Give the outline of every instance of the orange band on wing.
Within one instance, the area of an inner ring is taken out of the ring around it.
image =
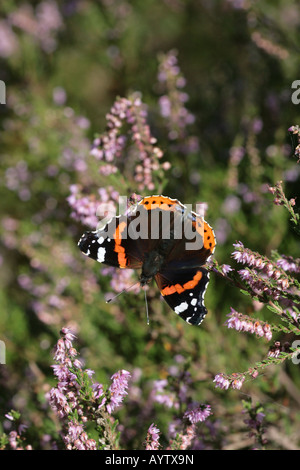
[[[208,250],[212,253],[214,250],[216,243],[215,237],[214,233],[212,229],[209,225],[202,217],[198,216],[194,222],[193,220],[193,228],[200,234],[203,239],[203,247]]]
[[[121,222],[117,228],[114,234],[115,246],[114,251],[119,254],[118,255],[118,262],[120,266],[120,268],[126,268],[126,258],[125,251],[124,247],[121,246],[122,237],[121,235],[127,225],[126,222]]]
[[[186,290],[190,290],[192,289],[198,284],[202,277],[202,273],[201,271],[197,271],[197,272],[191,281],[189,281],[182,285],[178,284],[171,286],[166,287],[160,291],[163,296],[167,295],[171,295],[175,293],[176,293],[180,294]]]
[[[203,244],[204,248],[212,252],[213,252],[216,244],[215,236],[212,228],[205,222],[204,223],[204,237]]]
[[[174,211],[177,205],[178,206],[182,206],[181,203],[180,204],[178,200],[173,200],[167,197],[161,196],[146,196],[140,203],[145,209],[150,210],[158,208],[165,210]]]

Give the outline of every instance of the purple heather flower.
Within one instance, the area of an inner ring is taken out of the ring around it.
[[[154,381],[153,388],[154,401],[158,403],[162,404],[169,408],[170,408],[174,407],[175,409],[179,409],[178,397],[175,393],[170,391],[166,391],[165,388],[168,384],[168,381],[165,379],[161,379],[163,380],[158,380]],[[184,393],[184,390],[181,389],[181,393]]]
[[[190,447],[192,443],[196,436],[196,428],[194,424],[191,425],[186,428],[186,429],[185,433],[179,435],[182,441],[182,442],[180,446],[180,450],[185,450]]]
[[[92,387],[94,392],[94,396],[96,400],[100,400],[102,398],[101,402],[99,403],[98,408],[99,409],[105,404],[107,399],[106,400],[105,393],[103,387],[103,385],[99,383],[94,383]]]
[[[57,343],[55,349],[54,360],[60,363],[64,363],[66,352],[65,343],[63,339],[64,338],[60,338]]]
[[[64,394],[56,388],[52,388],[49,393],[48,395],[48,399],[51,406],[60,418],[64,418],[66,416],[70,413],[71,409]]]
[[[287,271],[299,273],[300,271],[300,259],[294,260],[292,257],[282,256],[283,257],[277,260],[277,265],[285,271]]]
[[[77,354],[77,350],[73,347],[72,342],[75,337],[68,327],[61,330],[61,337],[58,341],[55,350],[55,360],[59,363],[53,366],[54,373],[58,379],[57,387],[53,387],[47,394],[48,401],[55,414],[69,427],[68,432],[62,435],[67,449],[96,450],[97,446],[93,439],[88,439],[88,435],[84,428],[88,418],[85,414],[86,405],[90,409],[99,409],[107,403],[107,411],[111,414],[114,409],[120,405],[125,395],[127,394],[128,382],[130,375],[127,371],[121,370],[111,377],[112,383],[108,391],[105,392],[102,384],[92,382],[92,378],[94,371],[90,369],[83,370],[81,363],[78,359],[73,359]],[[91,405],[82,402],[82,391],[83,393],[82,383],[90,388],[91,396]],[[70,412],[76,412],[77,419],[76,422],[70,421]],[[71,371],[77,369],[75,374]],[[87,374],[88,378],[83,374]]]
[[[228,4],[232,6],[235,9],[241,9],[246,10],[248,7],[248,2],[245,0],[226,0]]]
[[[245,254],[240,251],[235,251],[232,253],[232,257],[238,262],[245,263],[246,261]]]
[[[264,329],[262,325],[261,325],[259,321],[256,321],[254,324],[254,331],[256,334],[257,335],[261,337],[264,336]]]
[[[101,273],[106,276],[108,275],[111,276],[110,287],[116,292],[121,292],[126,289],[130,288],[131,292],[138,293],[141,288],[139,283],[134,284],[134,280],[133,277],[134,271],[130,269],[117,270],[113,267],[109,267],[107,266],[101,270]],[[109,298],[112,296],[108,293],[106,296]]]
[[[95,373],[96,372],[90,369],[85,369],[85,373],[87,374],[89,378],[93,378],[92,377]]]
[[[237,312],[233,311],[235,310],[231,308],[232,313],[228,314],[229,318],[225,323],[229,329],[232,328],[238,331],[242,330],[241,329],[241,321]]]
[[[82,364],[80,360],[76,359],[73,361],[74,368],[75,367],[77,369],[82,369]]]
[[[259,118],[255,118],[252,123],[252,128],[254,133],[256,134],[260,133],[263,127],[263,121]]]
[[[241,269],[243,270],[239,270],[238,272],[242,279],[247,281],[252,279],[252,277],[249,270],[247,269]]]
[[[265,339],[266,338],[269,342],[272,338],[272,333],[270,325],[266,324],[263,327]]]
[[[145,188],[151,191],[155,188],[153,180],[153,172],[162,169],[158,161],[163,156],[163,152],[155,145],[156,139],[151,136],[150,128],[147,122],[147,112],[145,106],[138,96],[134,95],[129,98],[118,98],[113,105],[106,117],[107,121],[107,131],[101,136],[96,138],[91,152],[94,157],[101,162],[99,172],[105,175],[117,172],[120,159],[123,157],[125,150],[129,146],[129,151],[136,162],[134,179],[138,184],[138,189],[142,192]],[[128,146],[129,138],[135,145]]]
[[[88,435],[84,430],[84,426],[81,424],[76,422],[70,421],[68,424],[68,430],[67,434],[63,438],[68,450],[69,448],[71,451],[74,447],[78,450],[96,450],[96,442],[92,439],[88,439]]]
[[[170,393],[167,393],[163,394],[158,394],[155,396],[155,400],[156,402],[164,405],[169,408],[175,407],[177,410],[179,407],[179,405],[177,401],[176,402],[176,398],[175,394]]]
[[[0,23],[0,57],[6,59],[11,56],[18,50],[19,46],[17,35],[14,32],[11,26],[8,21],[1,20]]]
[[[58,364],[56,365],[52,365],[51,367],[53,368],[54,374],[58,377],[59,381],[63,381],[70,377],[70,372],[68,368],[63,364]]]
[[[166,379],[163,379],[159,380],[155,380],[153,384],[153,389],[157,392],[163,392],[165,387],[167,386],[168,382]]]
[[[211,406],[209,405],[204,404],[200,404],[196,406],[185,412],[184,417],[190,419],[188,420],[192,423],[190,424],[195,424],[200,421],[201,422],[205,421],[211,414]]]
[[[184,153],[189,153],[198,149],[198,137],[192,136],[192,140],[187,137],[186,127],[195,122],[195,116],[189,112],[185,105],[189,98],[187,94],[181,90],[187,81],[182,75],[178,64],[177,51],[171,50],[166,54],[162,54],[159,58],[159,70],[158,77],[159,85],[162,90],[163,94],[159,99],[160,112],[162,117],[167,120],[168,132],[168,136],[170,140],[184,139],[184,142],[177,147]]]
[[[221,269],[224,275],[226,275],[230,272],[234,270],[233,269],[230,265],[224,264],[222,266],[221,264]]]
[[[242,386],[245,379],[245,376],[238,376],[238,377],[233,379],[231,383],[231,387],[234,389],[240,390]]]
[[[171,104],[170,100],[167,95],[166,97],[165,95],[159,98],[160,111],[162,116],[166,118],[170,116],[171,112]]]
[[[54,88],[52,94],[54,103],[59,106],[61,106],[65,104],[67,97],[67,95],[65,89],[62,87],[59,86]]]
[[[240,249],[238,248],[244,249],[244,246],[242,242],[240,240],[239,242],[233,243],[233,246],[238,249]]]
[[[228,195],[230,196],[227,196],[223,203],[222,208],[225,214],[233,214],[239,211],[239,210],[241,206],[241,201],[239,197],[232,195]]]
[[[108,413],[111,414],[114,410],[117,407],[121,404],[126,394],[127,396],[128,381],[130,377],[130,373],[125,370],[120,370],[111,377],[113,382],[109,388],[110,394],[110,401],[106,405]]]
[[[213,382],[215,382],[215,387],[227,390],[228,389],[230,385],[230,381],[222,374],[217,374],[214,379]]]
[[[149,428],[147,433],[146,446],[146,450],[158,450],[160,445],[159,442],[159,436],[160,430],[152,423]]]
[[[217,374],[214,379],[213,382],[215,382],[215,386],[216,388],[220,388],[226,390],[230,387],[234,389],[238,389],[239,390],[242,386],[245,379],[245,376],[243,376],[239,374],[233,374],[230,376],[226,376],[223,374]]]
[[[231,313],[227,315],[229,318],[225,323],[228,328],[232,328],[238,331],[248,332],[253,334],[254,333],[262,338],[264,336],[269,341],[272,337],[271,327],[266,323],[258,321],[253,322],[248,316],[241,314],[236,311],[231,307]]]
[[[72,210],[71,217],[92,228],[96,228],[99,221],[99,217],[111,217],[115,215],[115,207],[119,197],[119,193],[111,186],[104,188],[100,188],[98,191],[99,197],[98,199],[92,196],[83,195],[79,185],[70,185],[70,195],[66,198]]]
[[[61,331],[63,333],[64,337],[65,344],[67,349],[69,349],[72,347],[72,343],[73,341],[76,337],[71,331],[69,328],[65,327],[63,327]]]
[[[18,437],[18,435],[16,431],[11,431],[9,434],[9,438],[8,436],[10,446],[13,450],[17,449],[18,445],[17,439]]]

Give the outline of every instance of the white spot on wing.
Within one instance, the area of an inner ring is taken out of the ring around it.
[[[188,309],[188,305],[187,302],[182,302],[181,304],[175,307],[174,311],[178,314],[183,312]]]
[[[105,248],[101,247],[98,249],[97,256],[97,261],[102,262],[104,262],[105,258],[105,254],[106,252]]]
[[[197,304],[197,299],[195,298],[194,297],[191,301],[191,305],[194,306]]]

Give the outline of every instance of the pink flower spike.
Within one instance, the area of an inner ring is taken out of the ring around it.
[[[109,388],[110,394],[110,402],[106,405],[108,413],[111,414],[117,406],[118,407],[122,403],[123,399],[127,394],[128,382],[131,376],[129,372],[125,370],[121,370],[114,374],[111,378],[113,382]]]
[[[158,450],[160,445],[159,442],[159,436],[160,430],[152,423],[149,428],[147,433],[146,446],[146,450]]]
[[[184,417],[190,419],[188,420],[192,423],[190,424],[195,424],[198,422],[202,422],[206,420],[211,414],[211,409],[210,405],[202,404],[201,404],[185,412]]]

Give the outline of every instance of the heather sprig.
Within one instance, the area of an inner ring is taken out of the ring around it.
[[[167,449],[174,450],[185,450],[190,449],[196,437],[196,424],[192,424],[188,426],[182,431],[177,433],[175,437],[172,439],[170,439],[169,445]]]
[[[277,258],[276,264],[280,267],[285,271],[300,274],[300,258],[298,258],[294,259],[293,257],[284,255],[279,256],[278,254],[278,260]]]
[[[193,443],[197,438],[198,426],[209,418],[212,414],[211,406],[209,404],[201,403],[192,399],[191,392],[194,382],[188,370],[190,363],[189,361],[182,363],[182,357],[177,357],[178,364],[170,369],[168,377],[165,379],[158,380],[153,383],[153,388],[151,392],[151,397],[154,402],[158,403],[165,408],[173,409],[174,413],[173,419],[169,425],[169,445],[166,449],[179,450],[185,450],[191,447]]]
[[[232,328],[238,331],[242,331],[251,333],[257,335],[257,337],[265,337],[268,341],[272,339],[272,332],[271,328],[269,324],[260,320],[254,319],[250,316],[239,313],[231,307],[231,313],[228,314],[228,319],[225,323],[228,328]]]
[[[240,390],[242,387],[246,379],[256,379],[264,369],[272,365],[280,365],[287,360],[291,360],[296,357],[299,352],[300,348],[292,348],[289,343],[282,344],[277,340],[273,345],[271,345],[267,354],[267,357],[261,361],[257,362],[245,371],[236,373],[228,374],[220,373],[216,375],[213,381],[215,383],[215,387],[220,389],[227,390],[230,388]]]
[[[111,186],[108,186],[104,188],[100,188],[95,192],[98,194],[88,194],[84,192],[82,186],[74,184],[70,186],[70,195],[66,198],[72,210],[71,217],[77,221],[81,222],[85,226],[95,229],[99,221],[99,217],[111,217],[116,215],[116,205],[119,199],[119,192]]]
[[[213,381],[214,383],[215,381],[215,387],[218,388],[226,390],[230,388],[240,390],[244,382],[245,378],[245,374],[239,373],[234,373],[230,375],[229,375],[221,373],[216,375]]]
[[[107,177],[121,171],[122,177],[120,175],[119,182],[114,178],[115,185],[120,185],[121,180],[125,190],[135,184],[137,191],[143,191],[147,190],[152,191],[156,188],[162,188],[165,170],[170,168],[169,162],[159,163],[163,155],[162,150],[158,147],[156,138],[152,136],[150,128],[147,122],[147,112],[146,105],[143,103],[139,94],[135,93],[127,98],[117,98],[110,111],[106,116],[107,122],[107,127],[105,132],[95,138],[91,153],[100,164],[99,169],[100,173]],[[134,175],[133,181],[132,174]]]
[[[289,275],[278,263],[247,248],[246,249],[241,241],[233,245],[236,249],[232,254],[232,256],[237,262],[245,265],[244,269],[238,271],[239,276],[253,296],[257,296],[261,300],[267,301],[270,300],[279,300],[284,298],[288,298],[295,302],[299,302],[299,297],[297,290],[300,286],[299,282],[296,278]]]
[[[274,332],[292,333],[300,336],[300,299],[299,295],[300,285],[295,275],[298,274],[299,260],[273,252],[272,259],[244,247],[243,242],[236,242],[234,246],[232,257],[236,262],[244,265],[243,269],[237,271],[228,265],[219,265],[216,260],[211,260],[209,268],[240,289],[242,293],[252,297],[253,301],[265,306],[284,323],[273,322],[269,323],[238,312],[231,306],[231,311],[225,324],[236,331],[253,333],[260,337],[264,337],[270,342]],[[241,389],[246,377],[256,378],[261,370],[273,364],[280,364],[288,359],[292,359],[297,353],[288,343],[283,346],[277,341],[270,348],[267,357],[242,373],[225,374],[221,372],[214,377],[215,387],[223,389]]]
[[[295,229],[298,234],[300,234],[300,214],[295,210],[296,202],[295,198],[288,199],[285,194],[283,188],[283,181],[278,181],[274,187],[269,187],[269,191],[275,196],[274,200],[274,204],[284,206],[288,211],[290,215],[290,219],[293,224],[293,228]]]
[[[272,260],[265,258],[267,263],[262,262],[262,256],[257,257],[257,267],[253,268],[253,263],[255,259],[255,253],[250,250],[246,249],[247,253],[243,256],[244,245],[240,242],[233,245],[239,249],[235,250],[232,255],[239,262],[246,263],[248,259],[248,254],[250,254],[250,267],[246,265],[243,269],[237,270],[228,265],[219,265],[216,259],[211,260],[207,266],[212,271],[220,276],[233,286],[239,288],[243,294],[251,296],[253,300],[261,303],[270,304],[276,300],[289,299],[290,303],[297,302],[298,298],[294,291],[298,288],[299,284],[297,279],[288,276],[284,270],[279,266],[275,265]]]
[[[146,439],[145,444],[145,449],[148,450],[159,450],[159,449],[161,446],[159,442],[159,440],[160,430],[152,423],[149,428],[148,430]]]
[[[250,397],[248,400],[243,400],[243,413],[248,415],[248,417],[244,419],[244,423],[245,423],[248,429],[249,437],[254,437],[256,446],[257,445],[259,446],[254,449],[264,449],[268,441],[264,435],[266,430],[265,427],[265,415],[263,407],[259,402],[254,406]]]
[[[64,327],[61,331],[61,336],[55,348],[54,358],[56,362],[52,367],[58,382],[57,386],[52,388],[46,396],[52,409],[62,422],[62,438],[67,449],[95,450],[101,448],[109,449],[118,447],[119,434],[116,430],[117,422],[111,416],[115,409],[119,407],[127,394],[128,382],[131,374],[125,370],[120,370],[111,377],[112,382],[106,391],[103,385],[92,380],[95,371],[88,369],[83,369],[81,361],[77,358],[78,352],[73,346],[74,335],[69,329]],[[87,434],[86,427],[87,422],[93,422],[99,436],[98,443]]]
[[[185,450],[193,448],[193,443],[199,440],[198,429],[199,431],[198,424],[202,423],[208,419],[212,414],[210,405],[193,402],[188,405],[187,410],[183,415],[175,421],[169,426],[170,430],[171,437],[169,440],[169,445],[166,449],[177,450]]]
[[[10,412],[5,415],[5,417],[12,425],[12,429],[7,433],[3,433],[0,437],[0,450],[32,450],[32,446],[26,443],[26,439],[24,435],[25,431],[26,431],[28,426],[23,423],[21,419],[21,413],[15,410],[11,410]]]
[[[261,306],[265,305],[274,315],[274,322],[267,322],[239,312],[232,308],[225,323],[228,327],[240,332],[246,332],[254,334],[258,337],[263,337],[270,341],[274,333],[279,332],[300,335],[299,281],[288,273],[298,273],[298,260],[274,253],[274,260],[244,247],[243,242],[238,242],[234,244],[235,250],[231,255],[237,262],[245,265],[244,269],[237,271],[229,265],[221,265],[214,259],[209,262],[209,268],[233,286],[239,288],[242,293],[253,298],[253,303],[258,301]],[[273,364],[280,365],[286,360],[290,360],[297,355],[298,350],[292,349],[288,343],[283,346],[276,340],[275,344],[270,346],[269,351],[266,358],[252,366],[247,371],[231,374],[219,373],[214,377],[215,387],[226,390],[230,388],[239,390],[247,377],[255,379],[263,369]],[[275,322],[275,318],[281,322]]]
[[[228,265],[219,265],[215,259],[210,261],[208,268],[210,269],[232,284],[240,289],[244,294],[249,295],[255,300],[266,304],[273,305],[274,301],[280,302],[282,306],[292,308],[296,306],[300,303],[299,294],[300,284],[297,278],[288,273],[298,273],[298,261],[292,258],[274,253],[274,259],[269,258],[251,250],[245,247],[242,242],[238,242],[233,245],[235,249],[232,254],[232,258],[239,263],[244,264],[244,268],[239,270],[234,269]],[[284,309],[276,313],[281,313]]]
[[[167,53],[159,55],[159,67],[158,76],[159,88],[165,93],[159,98],[160,114],[167,121],[168,137],[171,142],[180,142],[177,147],[184,153],[187,154],[197,151],[199,147],[198,137],[194,136],[188,136],[187,127],[195,122],[195,116],[189,112],[185,105],[189,98],[188,94],[182,90],[186,84],[186,80],[183,75],[178,64],[177,51],[172,50]]]
[[[188,371],[189,363],[188,361],[181,367],[175,366],[171,368],[168,377],[164,379],[154,381],[152,391],[151,393],[154,401],[163,405],[169,408],[172,408],[181,412],[185,409],[190,400],[188,393],[189,387],[192,382],[191,373]],[[177,360],[181,361],[178,357]]]
[[[202,422],[206,420],[211,414],[211,406],[206,404],[197,404],[192,403],[188,408],[188,409],[184,414],[184,418],[187,418],[190,422],[191,424],[195,424],[198,422]]]
[[[292,136],[293,137],[297,139],[297,144],[294,149],[294,154],[298,159],[298,164],[300,161],[300,129],[299,125],[293,125],[295,126],[291,126],[288,130]]]

